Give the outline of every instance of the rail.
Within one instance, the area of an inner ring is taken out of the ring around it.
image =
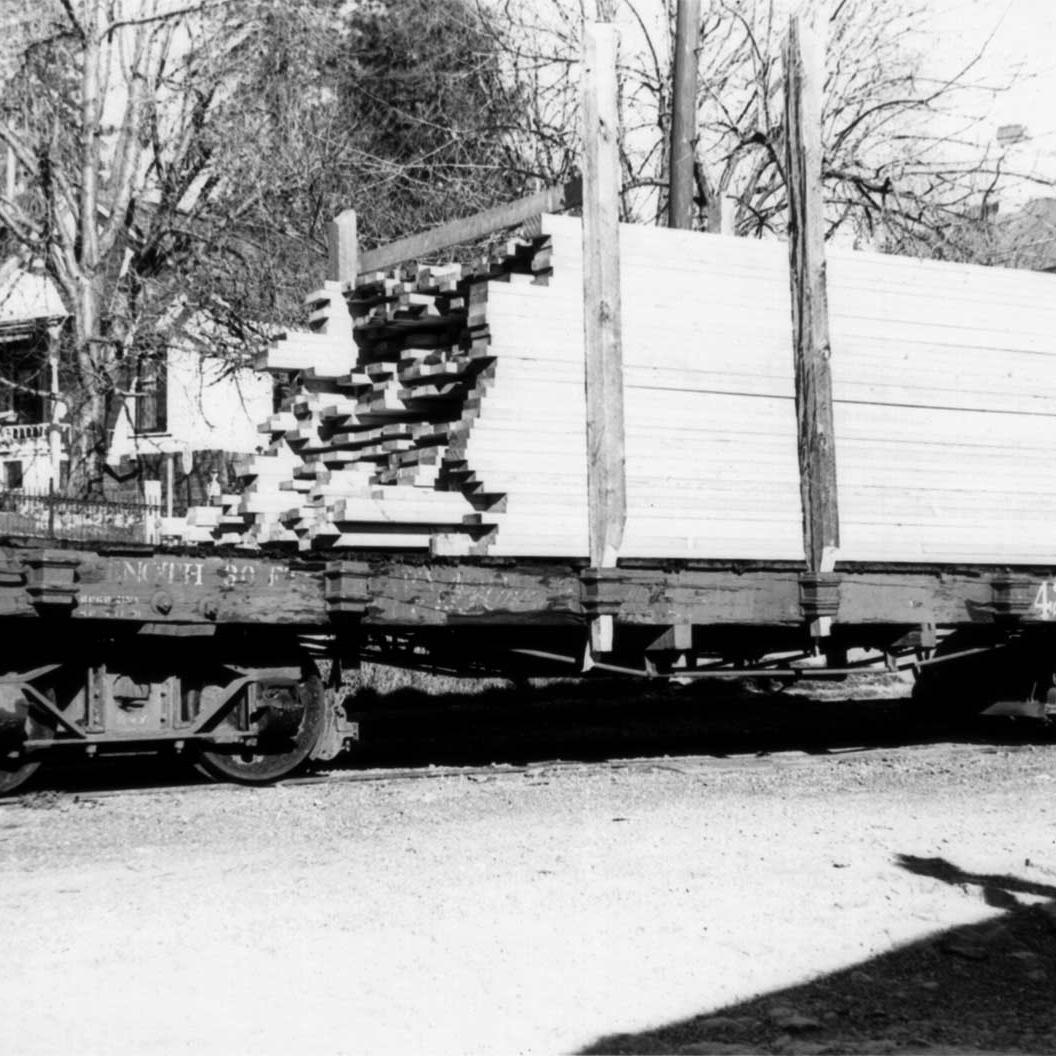
[[[26,424],[0,425],[0,446],[29,441],[47,439],[49,432],[52,427],[51,423],[33,423]],[[68,429],[68,424],[63,424],[58,427],[65,433]]]
[[[22,489],[0,490],[0,537],[30,538],[69,543],[157,543],[159,536],[161,508],[152,504],[78,498],[51,491],[38,493]]]

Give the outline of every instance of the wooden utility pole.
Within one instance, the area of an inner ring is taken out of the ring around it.
[[[789,242],[798,446],[807,572],[825,574],[832,571],[839,544],[839,527],[824,237],[821,104],[824,79],[824,51],[816,30],[804,28],[795,14],[790,21],[784,56],[785,78],[786,173],[789,208]]]
[[[584,51],[583,113],[583,255],[586,423],[590,562],[593,568],[614,568],[622,542],[626,515],[619,242],[620,175],[618,151],[618,116],[616,70],[616,30],[612,24],[591,24],[586,29]],[[612,651],[612,615],[600,615],[592,621],[591,644],[596,652]]]
[[[700,0],[678,0],[674,62],[673,107],[670,137],[668,227],[690,229],[693,223],[693,200],[694,166],[696,141],[697,43],[700,21]]]

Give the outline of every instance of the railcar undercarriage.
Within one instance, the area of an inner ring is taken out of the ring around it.
[[[264,783],[284,777],[311,759],[335,755],[343,742],[336,732],[332,691],[325,687],[314,659],[295,638],[267,635],[171,638],[137,634],[136,630],[89,634],[67,624],[65,636],[43,648],[40,634],[24,637],[11,633],[0,688],[0,794],[13,792],[30,778],[45,759],[79,752],[88,756],[167,751],[190,754],[198,768],[211,777],[245,783]]]
[[[199,556],[151,549],[44,549],[28,545],[0,547],[0,793],[17,790],[49,757],[179,751],[214,778],[253,783],[278,781],[312,760],[332,759],[358,733],[343,709],[342,670],[363,660],[465,676],[672,679],[680,682],[753,680],[775,689],[803,678],[843,679],[867,670],[912,671],[918,676],[918,699],[978,707],[1014,705],[1039,718],[1055,710],[1056,610],[1051,570],[839,569],[821,578],[792,567],[687,566],[591,570],[580,565],[413,560],[394,554],[358,555],[352,560],[249,556]],[[610,621],[605,649],[598,649],[597,622]]]

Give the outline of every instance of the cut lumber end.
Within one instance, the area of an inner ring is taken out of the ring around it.
[[[328,246],[328,264],[327,279],[331,282],[339,283],[341,287],[355,283],[358,272],[358,247],[357,216],[354,210],[348,209],[343,211],[329,223],[327,232]]]

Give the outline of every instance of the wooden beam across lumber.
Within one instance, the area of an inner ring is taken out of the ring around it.
[[[798,444],[805,552],[809,574],[831,573],[839,547],[839,526],[828,305],[825,257],[822,180],[821,101],[824,78],[824,55],[817,31],[803,26],[798,15],[791,16],[784,54],[785,79],[786,167],[789,208],[789,242]]]
[[[576,178],[563,185],[551,187],[532,195],[441,226],[425,232],[395,241],[360,254],[358,266],[360,275],[425,257],[450,247],[479,239],[499,231],[525,222],[544,213],[555,212],[579,206],[582,196],[582,181]]]

